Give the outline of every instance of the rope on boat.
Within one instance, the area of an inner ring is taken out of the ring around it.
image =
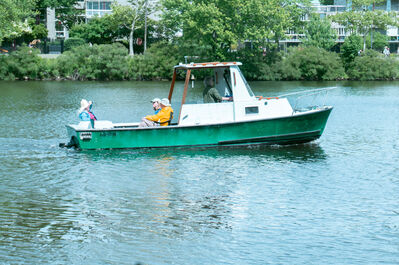
[[[268,100],[273,99],[286,98],[290,96],[297,95],[301,95],[294,98],[296,99],[293,99],[295,103],[293,108],[294,112],[296,108],[297,109],[298,102],[299,102],[301,98],[306,97],[317,95],[330,90],[338,88],[336,87],[325,87],[327,88],[311,89],[285,94],[280,95],[276,97],[269,97],[257,96],[255,97],[259,100],[265,99]],[[324,96],[323,104],[324,106],[324,101],[325,103],[327,92]],[[315,99],[313,97],[312,104]]]

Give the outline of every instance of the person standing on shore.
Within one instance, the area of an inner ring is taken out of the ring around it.
[[[383,49],[383,53],[387,58],[390,54],[389,47],[385,46],[384,51]]]

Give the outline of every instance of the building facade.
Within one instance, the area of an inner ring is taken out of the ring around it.
[[[82,16],[86,22],[94,17],[101,17],[107,14],[113,13],[111,7],[112,3],[117,3],[123,5],[127,5],[129,4],[127,0],[86,0],[82,1],[79,1],[75,7],[78,9],[82,10]],[[66,39],[69,37],[68,30],[64,27],[61,24],[57,19],[55,13],[56,15],[55,9],[47,8],[46,21],[48,32],[48,37],[50,40],[61,39]]]
[[[351,1],[343,0],[335,0],[333,5],[312,5],[313,11],[319,14],[321,18],[324,18],[338,13],[343,12],[351,8]],[[389,36],[388,41],[391,47],[391,50],[397,50],[399,46],[399,33],[397,27],[388,27],[387,31],[380,32]],[[392,11],[399,12],[399,0],[388,0],[380,4],[368,7],[371,9],[378,10]],[[296,45],[301,43],[301,38],[303,38],[305,34],[300,34],[293,31],[288,31],[285,39],[280,42],[286,47],[292,45]],[[333,29],[335,29],[337,33],[337,43],[343,43],[346,37],[348,37],[351,33],[344,28],[346,27],[333,22],[331,25]],[[308,21],[310,17],[306,16],[302,19],[305,21]]]
[[[101,17],[112,12],[111,5],[115,2],[122,5],[127,5],[129,4],[128,0],[84,0],[77,3],[76,8],[82,10],[83,19],[87,22],[94,17]],[[68,30],[62,26],[62,25],[57,19],[55,15],[56,13],[54,9],[47,9],[47,16],[46,21],[48,32],[48,38],[52,40],[59,39],[66,39],[69,37]],[[313,10],[320,15],[321,18],[327,17],[342,12],[351,8],[351,0],[334,0],[334,5],[320,5],[316,4],[312,6]],[[287,31],[285,38],[279,42],[285,47],[299,44],[304,36],[304,34],[300,34],[293,31]],[[399,0],[387,0],[386,2],[370,7],[378,10],[395,11],[399,12]],[[390,45],[396,50],[399,45],[399,33],[397,27],[390,27],[384,32],[389,38]],[[343,43],[346,37],[351,33],[346,31],[345,27],[333,22],[331,27],[336,30],[338,38],[337,39],[337,43]],[[302,19],[307,22],[310,18],[306,16]]]

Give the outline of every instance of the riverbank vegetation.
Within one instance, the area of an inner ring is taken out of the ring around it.
[[[399,62],[393,55],[385,56],[381,53],[383,48],[388,45],[388,39],[378,32],[390,26],[397,26],[397,20],[388,14],[370,10],[355,12],[357,7],[361,8],[368,5],[367,0],[358,0],[353,10],[324,18],[312,12],[309,1],[305,0],[301,1],[303,5],[283,0],[256,0],[252,1],[236,0],[226,5],[224,1],[204,1],[162,0],[155,6],[145,0],[135,1],[130,7],[114,5],[112,14],[94,18],[86,23],[78,19],[81,16],[72,9],[75,0],[68,0],[68,13],[58,15],[61,24],[69,29],[70,38],[65,41],[63,54],[54,59],[40,58],[38,50],[23,45],[8,55],[0,56],[0,80],[156,80],[171,79],[173,66],[181,62],[228,61],[241,61],[244,74],[250,80],[337,80],[348,79],[371,80],[390,80],[399,78]],[[361,34],[346,37],[344,43],[337,43],[337,32],[330,27],[334,20]],[[21,35],[28,39],[34,38],[37,34],[23,32],[14,36],[0,26],[0,41],[21,40]],[[286,28],[302,34],[300,44],[287,47],[280,44],[280,40],[288,38]],[[45,1],[22,0],[36,6],[38,11],[56,5],[60,0],[51,0],[52,6],[47,6]],[[20,19],[30,17],[38,13],[26,12],[25,14],[15,13],[13,19]],[[162,11],[157,21],[150,19],[147,14],[156,12],[159,7]],[[309,16],[308,22],[301,20],[305,16]],[[364,15],[361,22],[358,18],[360,13]],[[351,23],[354,18],[357,22]]]
[[[46,59],[39,57],[39,50],[26,47],[22,47],[8,56],[0,56],[0,80],[163,80],[171,78],[174,65],[184,61],[184,56],[179,53],[179,47],[164,41],[151,46],[145,53],[133,56],[128,56],[128,48],[119,43],[98,45],[85,45],[74,47],[54,59]],[[386,57],[380,53],[372,50],[368,50],[358,55],[358,51],[348,44],[341,54],[330,52],[318,47],[310,46],[291,47],[287,52],[281,51],[264,55],[263,51],[243,50],[235,54],[237,56],[227,59],[243,62],[242,70],[248,80],[341,80],[345,79],[360,80],[390,80],[399,78],[399,60],[395,57]],[[343,57],[344,53],[348,57]]]

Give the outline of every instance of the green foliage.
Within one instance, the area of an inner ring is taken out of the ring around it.
[[[131,79],[142,80],[150,80],[171,79],[173,72],[173,66],[177,65],[179,61],[178,54],[178,50],[177,46],[170,44],[166,42],[160,42],[153,45],[142,55],[137,55],[129,59],[129,70]]]
[[[162,0],[164,8],[162,15],[162,20],[166,27],[171,29],[171,34],[182,32],[183,34],[182,38],[184,42],[194,43],[198,46],[206,48],[210,57],[223,60],[229,57],[228,53],[232,45],[239,41],[243,42],[247,40],[258,41],[262,41],[266,39],[273,39],[278,43],[279,39],[284,35],[287,29],[293,29],[297,27],[302,23],[300,17],[307,11],[297,4],[308,4],[307,0],[298,1],[282,0],[232,0],[228,1],[222,0],[198,0],[194,1],[180,0]]]
[[[57,59],[58,70],[61,77],[76,80],[123,80],[127,78],[128,70],[127,57],[126,59],[127,49],[122,44],[117,43],[110,45],[105,45],[81,46],[73,48],[65,53]]]
[[[8,56],[0,56],[0,80],[7,80],[9,75],[7,59],[8,59]]]
[[[352,7],[357,10],[359,9],[363,9],[370,8],[370,6],[375,5],[381,4],[382,3],[386,1],[384,0],[352,0]]]
[[[341,61],[336,53],[329,52],[323,49],[315,47],[296,47],[289,50],[287,56],[283,59],[281,72],[283,79],[291,80],[335,80],[345,78],[345,73]]]
[[[332,16],[333,21],[345,26],[347,31],[357,32],[363,36],[363,50],[366,49],[366,37],[371,30],[377,29],[386,30],[388,26],[398,26],[399,24],[398,18],[395,12],[387,12],[384,10],[370,10],[368,7],[375,3],[378,4],[383,0],[378,1],[368,0],[357,0],[352,2],[352,9]]]
[[[388,36],[385,35],[378,32],[373,32],[372,45],[372,49],[382,52],[385,46],[388,46]],[[367,48],[371,48],[371,33],[367,36],[366,41]]]
[[[350,35],[350,36],[346,38],[344,44],[343,44],[341,49],[342,51],[341,56],[344,63],[345,69],[347,69],[350,63],[353,62],[358,55],[358,51],[362,49],[361,38],[360,36],[354,35]]]
[[[134,55],[135,51],[134,46],[134,36],[137,29],[144,27],[144,22],[145,14],[147,14],[147,23],[152,23],[151,19],[148,18],[149,15],[153,13],[158,9],[158,5],[157,1],[139,0],[128,0],[129,5],[125,5],[113,4],[112,7],[113,13],[110,15],[113,25],[122,30],[120,31],[125,33],[125,35],[120,37],[128,37],[129,45],[129,55]],[[139,37],[144,38],[144,34]]]
[[[281,62],[282,58],[281,53],[276,52],[275,50],[265,53],[261,50],[255,49],[240,49],[234,56],[236,57],[229,58],[233,61],[238,60],[244,64],[240,67],[243,73],[247,80],[281,80],[280,68],[281,70]]]
[[[34,49],[24,46],[15,51],[10,54],[8,60],[8,71],[18,79],[39,79],[43,77],[43,71],[44,67],[43,60],[37,55],[41,52],[37,49]]]
[[[110,16],[103,16],[105,17],[91,19],[88,23],[77,24],[72,27],[70,31],[70,37],[84,39],[87,43],[98,44],[109,44],[113,42],[117,38],[118,34],[118,30],[112,22]]]
[[[33,39],[43,39],[47,37],[48,33],[48,31],[45,25],[43,24],[36,24],[32,26],[32,35]]]
[[[305,39],[303,39],[304,45],[317,47],[329,50],[335,45],[335,41],[337,37],[336,31],[331,28],[331,21],[327,19],[321,19],[319,14],[312,14],[310,21],[306,24],[305,31]]]
[[[76,8],[77,3],[78,5],[79,0],[35,0],[35,4],[37,12],[45,12],[47,8],[55,8],[56,16],[59,22],[64,26],[69,29],[78,22],[82,22],[82,18],[83,10],[79,8]]]
[[[13,33],[9,35],[9,37],[4,40],[7,43],[15,43],[16,45],[20,45],[24,43],[27,44],[34,40],[39,40],[47,37],[48,31],[45,25],[43,24],[35,24],[36,21],[32,18],[28,18],[23,24],[22,22],[20,30],[18,33]]]
[[[27,18],[33,14],[32,8],[34,4],[35,0],[0,0],[0,45],[4,38],[14,38],[20,36],[23,32],[28,30]]]
[[[45,64],[43,74],[42,72],[43,79],[59,79],[60,77],[57,59],[46,59],[44,60],[43,60]]]
[[[73,37],[75,38],[68,38],[64,43],[64,50],[66,51],[70,50],[75,47],[83,45],[87,44],[86,43],[84,39]]]
[[[398,78],[399,74],[399,62],[395,58],[385,57],[380,53],[372,50],[368,50],[361,56],[356,57],[352,63],[347,71],[347,73],[350,79],[361,80],[390,80]]]
[[[209,52],[212,48],[208,45],[202,45],[195,41],[189,40],[185,40],[181,38],[174,42],[176,43],[176,44],[179,48],[178,52],[182,57],[187,56],[193,57],[197,57],[202,59],[202,61],[217,61],[218,59],[215,55]],[[199,59],[194,60],[197,62],[198,60]]]
[[[323,5],[334,5],[334,0],[320,0],[320,4]]]
[[[40,79],[44,76],[43,71],[45,67],[42,59],[38,55],[40,51],[38,49],[34,49],[23,46],[16,51],[11,53],[8,57],[3,59],[4,66],[1,67],[1,72],[0,76],[3,79],[18,79],[22,80],[33,79]]]

